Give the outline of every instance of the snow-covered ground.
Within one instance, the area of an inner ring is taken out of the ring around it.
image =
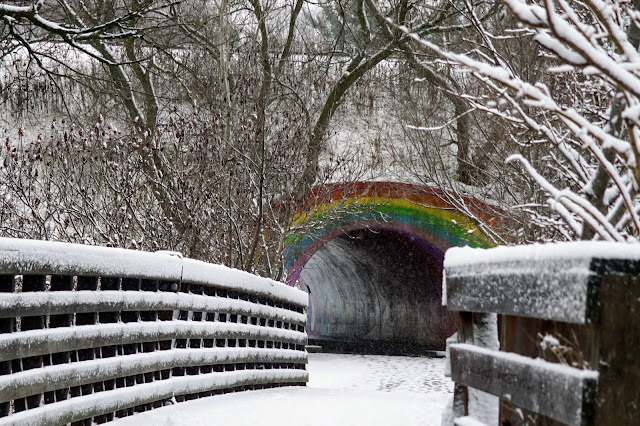
[[[384,426],[401,425],[405,426],[418,425],[439,426],[444,406],[453,393],[453,383],[444,376],[445,359],[437,358],[329,354],[310,354],[308,369],[311,378],[307,387],[290,387],[222,395],[177,404],[118,420],[114,424],[118,426],[146,426],[220,425],[231,426],[260,425],[324,425],[375,425]]]

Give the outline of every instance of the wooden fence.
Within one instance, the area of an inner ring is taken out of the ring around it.
[[[0,425],[44,425],[101,423],[168,404],[223,393],[306,383],[306,293],[276,282],[224,267],[182,258],[176,253],[152,253],[57,243],[0,238]]]
[[[567,243],[561,244],[489,249],[453,249],[445,257],[445,296],[448,309],[460,313],[458,343],[450,346],[451,374],[456,384],[454,400],[454,416],[456,425],[475,424],[480,420],[504,426],[519,425],[623,425],[637,424],[640,414],[640,259],[640,246],[608,243]],[[478,390],[498,397],[499,410],[497,418],[474,410],[471,406]],[[497,334],[495,344],[487,343],[490,334]]]

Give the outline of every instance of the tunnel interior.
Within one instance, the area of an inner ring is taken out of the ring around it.
[[[413,352],[420,349],[441,350],[445,348],[445,339],[456,331],[456,317],[441,306],[442,261],[443,253],[421,238],[394,230],[362,229],[346,233],[328,242],[314,253],[305,265],[298,279],[298,286],[309,293],[308,328],[309,341],[327,347],[348,348],[368,352]]]

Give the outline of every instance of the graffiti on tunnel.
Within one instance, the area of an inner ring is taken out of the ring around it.
[[[455,320],[441,305],[442,260],[447,247],[458,246],[490,247],[491,243],[478,230],[473,220],[459,213],[446,202],[439,190],[422,186],[388,182],[360,182],[353,184],[336,184],[319,188],[310,197],[309,205],[295,219],[297,227],[303,231],[291,238],[285,259],[289,283],[306,290],[310,295],[308,331],[310,340],[342,342],[381,342],[417,345],[431,349],[442,349],[446,338],[455,331]],[[478,212],[488,224],[493,220],[478,202]]]

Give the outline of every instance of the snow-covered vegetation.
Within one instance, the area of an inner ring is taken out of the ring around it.
[[[282,259],[294,212],[302,205],[310,187],[327,181],[396,180],[442,187],[449,203],[476,220],[462,195],[471,195],[504,211],[500,226],[485,227],[497,243],[549,240],[596,239],[634,242],[638,236],[637,95],[637,17],[631,3],[614,0],[588,3],[448,0],[434,2],[388,1],[270,2],[259,0],[110,1],[0,3],[0,87],[2,148],[0,155],[0,235],[179,251],[190,257],[222,263],[281,279]]]
[[[494,25],[471,14],[470,19],[481,39],[480,48],[462,51],[413,35],[416,41],[460,71],[471,73],[486,92],[478,96],[465,96],[474,108],[483,109],[500,118],[514,144],[542,151],[537,158],[527,158],[521,153],[513,153],[506,162],[519,162],[535,184],[540,188],[547,198],[546,202],[561,220],[553,226],[567,238],[595,239],[636,242],[640,231],[640,200],[637,193],[640,188],[640,153],[638,107],[640,84],[638,73],[640,32],[637,2],[593,1],[574,3],[562,0],[531,3],[518,0],[505,0],[504,4],[519,23],[516,35],[536,41],[546,57],[542,76],[532,79],[526,70],[518,69],[501,50]],[[535,214],[536,219],[547,219]]]

